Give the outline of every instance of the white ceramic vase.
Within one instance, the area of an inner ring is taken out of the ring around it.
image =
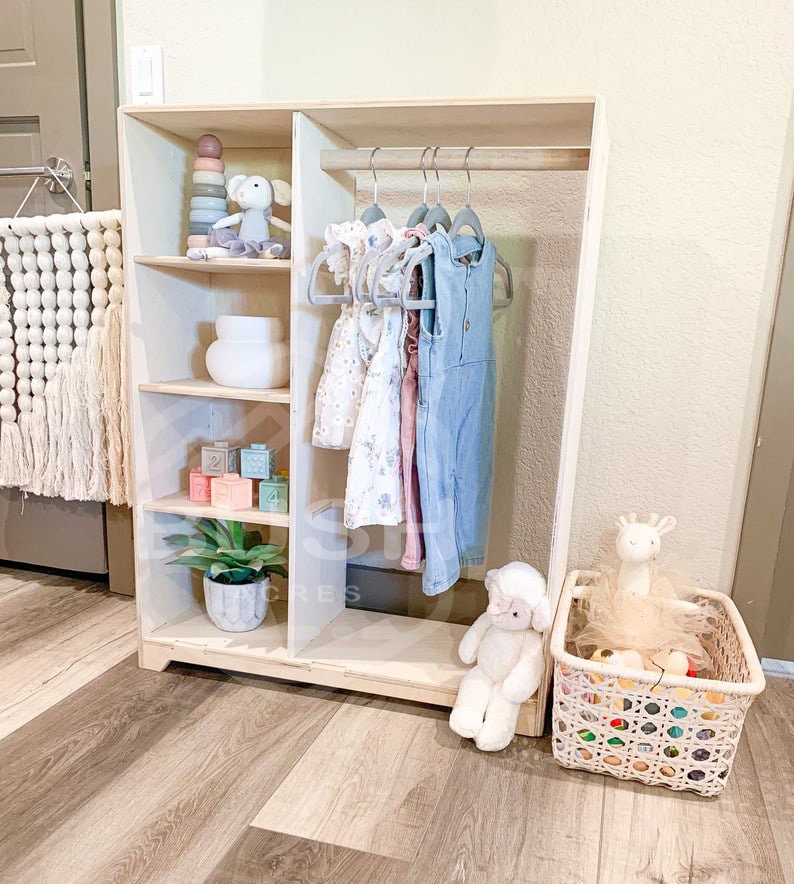
[[[222,315],[216,319],[217,340],[210,345],[206,354],[206,365],[211,378],[220,385],[233,387],[267,389],[285,387],[289,378],[289,349],[283,338],[283,326],[281,320],[277,318]]]
[[[205,600],[208,614],[213,623],[221,630],[232,632],[243,632],[252,630],[261,624],[267,613],[269,603],[268,594],[270,583],[269,576],[260,582],[234,585],[221,584],[211,580],[206,573],[203,581]]]

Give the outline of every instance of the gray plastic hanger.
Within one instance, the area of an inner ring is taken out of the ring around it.
[[[353,283],[353,296],[355,300],[360,303],[371,302],[371,293],[366,288],[366,280],[368,267],[371,262],[380,256],[381,250],[377,248],[368,248],[365,252],[360,262],[356,277]]]
[[[429,257],[433,252],[432,247],[429,243],[425,242],[413,251],[413,253],[405,265],[404,274],[399,296],[399,302],[403,308],[408,310],[415,309],[435,309],[435,300],[427,300],[417,299],[409,297],[412,276],[414,268],[425,258]]]
[[[402,283],[398,300],[402,307],[409,310],[424,309],[434,309],[436,305],[435,300],[414,299],[409,296],[412,272],[416,265],[432,254],[432,247],[429,243],[425,242],[415,250],[406,264]],[[512,303],[513,297],[513,282],[512,271],[508,263],[497,254],[496,259],[497,264],[505,271],[505,281],[506,297],[501,299],[493,299],[493,309],[509,307]],[[393,303],[384,299],[382,303]]]
[[[469,165],[469,157],[474,147],[469,147],[466,153],[464,162],[467,179],[467,191],[465,207],[458,212],[449,230],[449,235],[451,238],[457,235],[461,230],[467,226],[473,230],[478,241],[482,243],[485,239],[484,233],[481,222],[477,214],[471,207],[471,177]]]
[[[378,204],[378,182],[374,162],[376,152],[381,148],[377,147],[372,150],[370,161],[370,168],[372,173],[374,184],[373,203],[366,209],[363,212],[360,220],[367,226],[386,217],[384,213]]]
[[[473,147],[469,147],[465,156],[465,169],[467,177],[467,194],[465,207],[458,212],[449,231],[450,238],[456,236],[461,230],[467,226],[473,230],[478,241],[483,244],[485,240],[483,228],[478,215],[471,207],[471,178],[469,160]],[[513,284],[512,271],[508,263],[496,252],[495,261],[505,272],[505,280],[506,298],[494,300],[494,307],[506,307],[511,304],[513,296]]]
[[[376,266],[373,276],[370,294],[370,299],[376,307],[402,304],[399,295],[392,297],[379,296],[380,281],[387,268],[398,262],[409,249],[418,247],[421,240],[417,237],[411,237],[387,248]]]
[[[418,237],[414,236],[391,245],[381,253],[373,275],[372,285],[369,293],[369,300],[377,307],[400,304],[399,296],[391,297],[378,297],[380,280],[387,268],[399,260],[409,249],[417,247],[420,242]],[[414,228],[422,222],[429,210],[426,203],[428,182],[425,160],[426,152],[434,148],[426,147],[423,151],[421,159],[421,167],[424,180],[423,201],[421,205],[414,209],[406,223],[406,228]]]
[[[351,294],[329,294],[316,292],[317,279],[321,268],[330,258],[339,253],[346,247],[342,244],[338,243],[333,246],[324,248],[315,258],[311,266],[307,286],[307,300],[314,305],[339,304],[347,304],[368,300],[367,293],[362,291],[360,287],[366,271],[366,265],[379,253],[366,254],[355,281],[351,285],[352,290]],[[378,183],[374,163],[375,153],[381,148],[377,147],[372,150],[370,161],[370,166],[373,176],[374,186],[373,203],[361,214],[361,220],[366,226],[386,217],[384,213],[378,204]]]
[[[434,153],[433,164],[437,185],[437,200],[436,205],[429,210],[423,221],[423,222],[432,233],[436,225],[440,225],[444,230],[448,230],[451,224],[451,220],[448,213],[441,204],[441,184],[437,164],[437,158],[440,147],[434,147]]]
[[[414,268],[420,261],[432,254],[432,246],[428,243],[423,243],[412,255],[405,267],[399,298],[399,302],[404,309],[431,309],[435,307],[434,301],[409,298],[411,276]],[[473,149],[471,146],[467,151],[465,159],[465,168],[467,176],[467,194],[465,207],[458,212],[448,234],[450,238],[456,236],[460,230],[467,226],[471,227],[480,243],[486,242],[480,219],[471,207],[471,178],[469,164],[469,157]],[[513,301],[513,282],[512,271],[509,264],[496,252],[495,263],[502,268],[505,274],[506,298],[493,300],[493,308],[508,307]]]
[[[323,264],[330,258],[340,253],[345,248],[341,242],[322,250],[315,258],[310,269],[307,287],[307,298],[310,304],[319,306],[329,304],[350,304],[353,300],[352,294],[330,294],[320,293],[315,291],[318,275]]]
[[[406,223],[407,228],[413,228],[423,221],[429,210],[427,203],[427,194],[428,184],[427,171],[425,165],[425,156],[430,147],[425,147],[422,154],[421,161],[421,168],[424,180],[423,195],[422,203],[413,210]]]
[[[370,301],[370,296],[365,287],[367,267],[380,253],[380,249],[367,249],[361,261],[356,278],[352,285],[354,300],[360,303]],[[360,219],[368,228],[371,224],[386,218],[385,214],[378,204],[378,183],[374,160],[376,152],[382,148],[377,147],[372,150],[370,161],[370,168],[372,173],[374,185],[373,202],[362,214]]]
[[[509,307],[512,303],[514,290],[513,287],[513,281],[512,270],[510,266],[497,252],[495,256],[496,264],[504,269],[505,275],[505,293],[506,297],[501,299],[494,299],[493,304],[494,309]]]

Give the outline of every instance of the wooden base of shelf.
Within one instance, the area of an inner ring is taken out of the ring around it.
[[[186,257],[178,256],[139,256],[134,256],[134,262],[139,265],[153,267],[166,270],[179,270],[192,272],[238,274],[283,273],[289,273],[291,269],[291,259],[237,258],[215,258],[207,260],[192,260]]]
[[[140,662],[143,667],[162,671],[171,661],[177,661],[392,697],[449,707],[454,704],[460,679],[467,670],[457,659],[457,648],[467,626],[346,608],[295,658],[287,654],[286,602],[272,604],[265,622],[254,631],[236,634],[222,631],[213,625],[202,609],[196,608],[143,638]],[[522,706],[517,733],[536,737],[536,701],[534,697]]]
[[[190,500],[188,492],[182,491],[152,501],[143,505],[144,511],[159,512],[196,518],[212,518],[256,524],[284,527],[289,527],[289,514],[260,511],[257,507],[238,510],[230,510],[213,507],[205,503],[198,503]]]
[[[245,388],[222,386],[207,378],[187,378],[167,381],[139,384],[138,389],[142,392],[210,398],[217,398],[244,401],[281,403],[288,404],[290,400],[290,388],[265,389]]]

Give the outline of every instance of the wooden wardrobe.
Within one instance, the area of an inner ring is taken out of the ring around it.
[[[310,305],[305,296],[308,266],[321,247],[326,224],[355,217],[356,175],[334,168],[333,152],[367,148],[480,147],[502,168],[525,168],[582,179],[569,311],[564,313],[567,367],[560,392],[560,424],[548,457],[556,467],[549,523],[531,529],[544,531],[549,562],[533,562],[547,572],[553,606],[565,579],[599,242],[608,143],[602,98],[573,98],[269,104],[236,106],[126,107],[120,110],[123,222],[135,488],[136,586],[140,628],[140,665],[158,671],[178,661],[451,706],[464,669],[456,654],[466,626],[346,607],[347,533],[341,522],[347,454],[311,446],[314,397],[337,308]],[[207,131],[222,139],[227,173],[254,172],[291,181],[292,260],[234,260],[192,263],[184,256],[194,142]],[[182,515],[228,518],[252,523],[289,548],[289,574],[263,625],[250,633],[231,634],[216,629],[204,613],[200,579],[187,569],[167,565],[172,552],[163,537],[183,530]],[[279,449],[279,466],[290,470],[289,513],[226,512],[189,502],[188,470],[199,463],[200,446],[216,439],[244,443],[265,441]],[[279,316],[289,331],[291,369],[288,389],[251,390],[220,387],[209,379],[203,361],[217,315],[225,313]],[[542,733],[549,668],[540,692],[524,706],[518,731],[531,736]],[[517,204],[533,195],[518,185],[509,195]]]

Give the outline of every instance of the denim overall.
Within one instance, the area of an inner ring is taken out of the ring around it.
[[[495,387],[495,363],[492,324],[494,245],[469,236],[450,237],[440,230],[425,238],[433,246],[433,256],[423,262],[424,299],[436,298],[436,310],[420,310],[419,363],[419,399],[417,411],[417,459],[426,562],[423,577],[423,592],[432,596],[445,591],[459,579],[461,567],[482,564],[485,555],[492,485]],[[472,259],[468,265],[459,260],[467,255]]]

